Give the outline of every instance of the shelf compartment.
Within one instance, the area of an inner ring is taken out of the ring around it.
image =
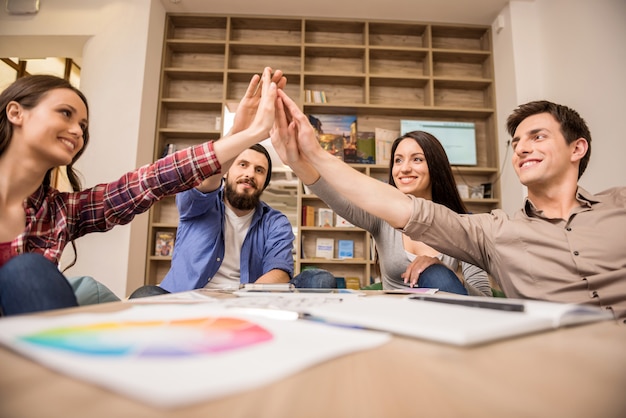
[[[155,158],[159,158],[163,156],[167,145],[173,144],[175,148],[174,151],[176,151],[200,144],[210,140],[216,140],[220,138],[220,134],[218,132],[210,133],[206,132],[200,133],[194,133],[195,137],[183,134],[174,134],[173,132],[161,133],[159,140],[159,144],[155,148]]]
[[[157,256],[149,256],[148,259],[150,266],[147,270],[146,283],[148,285],[156,285],[160,284],[165,277],[169,271],[171,266],[171,257]]]
[[[166,29],[166,33],[167,39],[193,39],[204,40],[225,41],[226,35],[227,17],[195,16],[191,15],[183,16],[170,15]]]
[[[431,26],[432,48],[460,50],[491,51],[490,27],[461,27],[441,25]]]
[[[175,228],[178,223],[179,214],[176,205],[174,196],[167,196],[160,201],[158,205],[153,205],[152,216],[152,226],[155,230],[167,228],[160,225],[171,225]]]
[[[225,63],[225,44],[221,43],[191,42],[192,41],[167,41],[164,59],[164,67],[183,68],[193,68],[205,70],[212,70],[223,71]]]
[[[364,74],[365,70],[365,49],[357,47],[308,47],[305,49],[304,72],[328,73],[339,74]]]
[[[335,259],[315,259],[315,261],[328,262],[365,263],[369,254],[369,243],[367,234],[364,230],[357,228],[344,228],[330,227],[322,228],[302,227],[300,237],[303,251],[306,260],[310,260],[314,258],[315,254],[317,238],[332,238],[334,241],[334,253],[333,257],[337,257],[338,245],[338,240],[352,240],[354,243],[354,258],[341,260]]]
[[[351,45],[365,45],[365,22],[322,20],[307,20],[305,24],[305,43],[342,45],[346,46]]]
[[[213,72],[177,69],[166,69],[163,71],[164,77],[162,91],[162,98],[167,99],[182,99],[215,101],[219,101],[223,100],[224,92],[224,76],[223,72]]]
[[[493,68],[490,54],[486,52],[463,53],[455,52],[433,51],[433,75],[436,77],[451,77],[468,78],[489,79],[493,79]]]
[[[427,25],[411,24],[381,23],[369,23],[369,45],[374,46],[400,47],[415,48],[421,48],[427,46],[426,38],[427,34]]]
[[[254,74],[260,74],[260,72],[242,71],[229,71],[227,77],[227,86],[226,93],[227,101],[231,102],[232,101],[238,103],[246,92],[251,79]],[[288,79],[287,84],[284,90],[292,99],[297,100],[300,98],[300,78],[299,74],[293,74],[285,73]]]
[[[487,81],[457,80],[434,80],[434,105],[441,107],[478,108],[491,108],[493,104],[491,99],[492,95],[491,91],[492,87],[491,82]]]
[[[206,102],[198,101],[194,102],[186,101],[180,101],[169,99],[163,99],[162,104],[161,115],[160,119],[161,123],[160,128],[188,131],[210,131],[221,130],[222,102]]]
[[[365,104],[365,77],[345,76],[338,75],[334,76],[320,75],[305,75],[304,84],[304,89],[324,91],[328,102],[332,104]]]
[[[256,44],[257,45],[245,44],[231,44],[229,52],[228,68],[232,70],[246,70],[260,73],[264,67],[270,67],[274,69],[280,69],[284,72],[300,72],[301,49],[300,46],[295,46]]]
[[[338,261],[319,259],[300,260],[300,269],[301,271],[307,268],[321,268],[330,272],[333,276],[346,278],[351,277],[358,277],[361,287],[363,287],[369,283],[369,270],[368,262],[364,261],[360,263],[347,263],[342,260]],[[365,277],[367,277],[367,282],[365,278]]]
[[[369,54],[369,74],[375,76],[387,76],[398,75],[406,77],[415,76],[426,76],[430,75],[430,68],[427,51],[403,50],[375,49],[370,49]]]
[[[270,19],[258,18],[231,18],[230,40],[236,42],[256,42],[260,39],[269,44],[278,44],[282,45],[289,44],[300,44],[302,35],[302,21],[299,19],[278,19],[274,18]]]
[[[403,78],[372,78],[370,80],[370,90],[369,103],[377,105],[382,104],[413,106],[425,106],[430,104],[431,100],[428,89],[429,79]]]

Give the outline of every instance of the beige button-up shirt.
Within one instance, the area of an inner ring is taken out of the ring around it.
[[[615,188],[593,195],[579,187],[576,196],[581,205],[574,209],[566,220],[547,218],[526,198],[524,208],[511,217],[501,210],[495,210],[487,214],[458,215],[445,207],[423,199],[413,198],[414,206],[412,217],[403,230],[407,235],[416,237],[443,253],[476,265],[490,273],[499,284],[507,297],[593,305],[611,309],[617,318],[626,318],[626,187]]]

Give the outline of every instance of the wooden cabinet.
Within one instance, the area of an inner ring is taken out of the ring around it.
[[[154,152],[156,160],[171,143],[177,148],[220,137],[225,107],[238,102],[245,91],[251,76],[266,66],[283,69],[288,79],[286,92],[303,106],[306,114],[356,114],[359,131],[373,131],[377,128],[399,130],[402,118],[475,123],[478,165],[452,167],[458,182],[471,185],[492,183],[492,197],[488,199],[467,199],[466,203],[471,211],[482,212],[499,207],[498,156],[491,36],[491,27],[402,22],[274,17],[193,15],[168,14],[166,20],[157,129]],[[355,228],[323,228],[301,226],[302,205],[323,206],[321,200],[303,193],[302,187],[297,187],[296,272],[309,265],[318,265],[331,271],[338,276],[356,276],[366,285],[372,274],[372,255],[369,233]],[[145,283],[158,284],[169,268],[170,257],[154,256],[156,231],[177,229],[177,213],[173,198],[168,198],[151,208]],[[354,260],[317,260],[301,257],[315,241],[315,236],[327,236],[337,239],[352,239],[355,244]],[[361,164],[354,167],[366,174],[387,179],[387,166]],[[325,91],[327,103],[305,102],[305,90]]]

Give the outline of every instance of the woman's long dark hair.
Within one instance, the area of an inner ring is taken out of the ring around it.
[[[33,109],[49,91],[57,89],[69,89],[76,93],[84,103],[88,114],[89,109],[86,97],[78,89],[71,85],[68,81],[58,77],[49,75],[30,75],[17,80],[6,88],[0,95],[0,155],[3,155],[12,140],[13,132],[13,125],[9,122],[6,110],[9,103],[14,101],[20,104],[24,109]],[[82,149],[76,154],[71,163],[66,166],[67,176],[71,186],[74,191],[79,191],[82,187],[79,177],[73,166],[84,152],[89,141],[89,135],[88,128],[83,129],[83,137],[84,143]],[[46,189],[50,187],[51,175],[52,171],[55,167],[47,171],[43,181],[43,185]],[[74,241],[71,241],[75,256],[74,260],[65,270],[73,266],[76,261],[76,247]]]

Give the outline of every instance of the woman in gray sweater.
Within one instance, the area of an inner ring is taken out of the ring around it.
[[[438,288],[443,291],[462,294],[493,296],[486,272],[476,266],[454,259],[419,241],[413,240],[391,226],[385,221],[366,212],[352,204],[333,189],[309,163],[300,159],[296,162],[287,161],[299,178],[319,197],[338,214],[357,226],[369,231],[375,240],[383,287],[385,289],[400,289],[417,286]],[[405,193],[431,200],[444,205],[458,213],[467,213],[466,209],[459,195],[446,153],[439,141],[429,133],[421,131],[412,131],[395,140],[392,146],[389,174],[389,183]],[[463,274],[463,282],[455,275],[460,263]],[[278,131],[272,135],[280,135]]]

